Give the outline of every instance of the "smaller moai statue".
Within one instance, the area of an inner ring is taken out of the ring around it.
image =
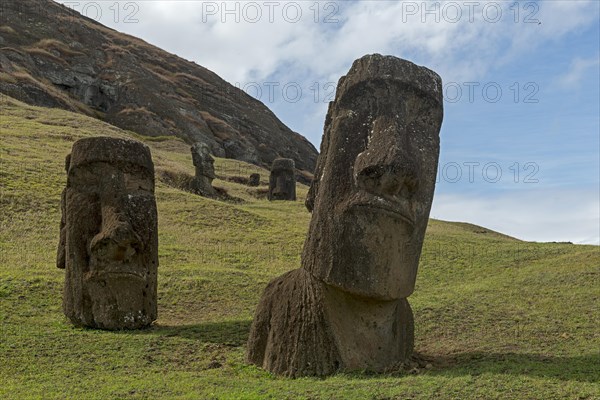
[[[192,157],[195,168],[195,177],[193,183],[193,190],[199,194],[204,196],[211,197],[216,195],[216,191],[212,186],[212,182],[216,177],[214,169],[214,160],[210,153],[210,148],[205,144],[197,141],[191,148]]]
[[[260,182],[260,174],[256,173],[252,173],[249,178],[248,185],[248,186],[255,187],[259,186]]]
[[[157,291],[158,245],[157,210],[154,192],[155,187],[154,168],[149,147],[137,141],[106,137],[94,137],[79,140],[73,144],[71,153],[66,159],[67,183],[61,199],[62,215],[57,260],[57,267],[65,269],[65,282],[63,296],[63,309],[65,314],[75,325],[110,330],[147,328],[157,317]]]
[[[278,158],[273,161],[269,181],[269,187],[268,198],[270,201],[277,200],[283,200],[296,201],[296,195],[295,163],[293,159]]]

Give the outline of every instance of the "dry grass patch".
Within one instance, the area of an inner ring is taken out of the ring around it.
[[[54,39],[43,39],[38,42],[29,48],[37,49],[52,50],[58,51],[61,55],[66,56],[82,56],[86,55],[82,52],[74,50],[64,43],[58,40]]]
[[[8,73],[4,72],[0,72],[0,82],[10,83],[11,84],[15,84],[18,82],[16,78],[12,75]]]
[[[8,34],[16,34],[16,33],[15,29],[7,25],[2,25],[4,26],[0,26],[0,32]]]

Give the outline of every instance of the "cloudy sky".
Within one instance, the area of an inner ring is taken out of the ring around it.
[[[502,1],[185,1],[59,1],[110,27],[139,37],[170,52],[204,66],[263,101],[283,122],[319,147],[327,104],[332,99],[337,80],[348,70],[353,60],[367,53],[391,54],[428,67],[441,74],[444,82],[445,111],[438,182],[431,216],[438,219],[471,222],[526,240],[600,244],[600,42],[600,2],[596,0]]]

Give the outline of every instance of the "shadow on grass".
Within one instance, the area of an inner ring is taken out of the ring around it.
[[[486,374],[505,374],[557,379],[566,381],[597,382],[600,376],[600,354],[591,354],[569,357],[532,354],[467,352],[451,356],[423,356],[430,359],[433,366],[427,373],[432,375],[443,376],[462,376],[466,375],[475,376]]]
[[[368,379],[387,376],[405,376],[413,373],[447,377],[470,376],[477,376],[487,374],[499,374],[557,379],[565,381],[597,382],[600,375],[600,354],[590,354],[573,357],[532,354],[524,354],[512,352],[503,353],[497,352],[466,352],[452,355],[415,354],[415,358],[421,366],[411,371],[407,369],[383,374],[378,374],[362,372],[348,372],[347,376],[356,379]],[[244,346],[247,341],[252,320],[238,321],[208,322],[199,324],[187,325],[154,325],[148,329],[128,333],[168,337],[178,337],[227,346],[236,347]],[[431,364],[429,368],[423,368],[427,364]]]
[[[175,325],[173,326],[156,324],[145,330],[134,331],[128,331],[131,333],[145,335],[153,335],[167,337],[178,337],[197,340],[209,343],[238,347],[246,344],[248,337],[252,320],[246,320],[244,321],[233,321],[211,322],[189,325]]]

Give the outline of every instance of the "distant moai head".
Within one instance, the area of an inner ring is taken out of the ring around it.
[[[254,187],[259,186],[260,182],[260,174],[256,173],[252,173],[250,176],[248,181],[248,185]]]
[[[157,317],[156,291],[157,287],[158,249],[157,211],[154,193],[154,169],[149,148],[140,142],[106,137],[84,138],[74,143],[67,165],[67,185],[63,195],[64,239],[64,265],[66,269],[63,303],[64,312],[74,324],[103,329],[136,329],[150,325]]]
[[[200,142],[196,142],[191,148],[193,163],[195,167],[196,171],[196,177],[204,176],[212,180],[216,178],[214,167],[214,159],[211,155],[210,148],[204,143]]]
[[[269,185],[268,200],[289,200],[296,201],[296,195],[295,164],[293,159],[278,158],[273,161],[269,181]]]
[[[379,299],[395,299],[407,297],[413,292],[419,259],[433,197],[439,152],[439,133],[443,117],[442,82],[436,72],[392,56],[371,55],[355,61],[349,73],[339,81],[335,101],[330,104],[325,123],[325,129],[313,183],[310,188],[306,204],[313,214],[303,253],[303,267],[328,284],[360,296]]]

